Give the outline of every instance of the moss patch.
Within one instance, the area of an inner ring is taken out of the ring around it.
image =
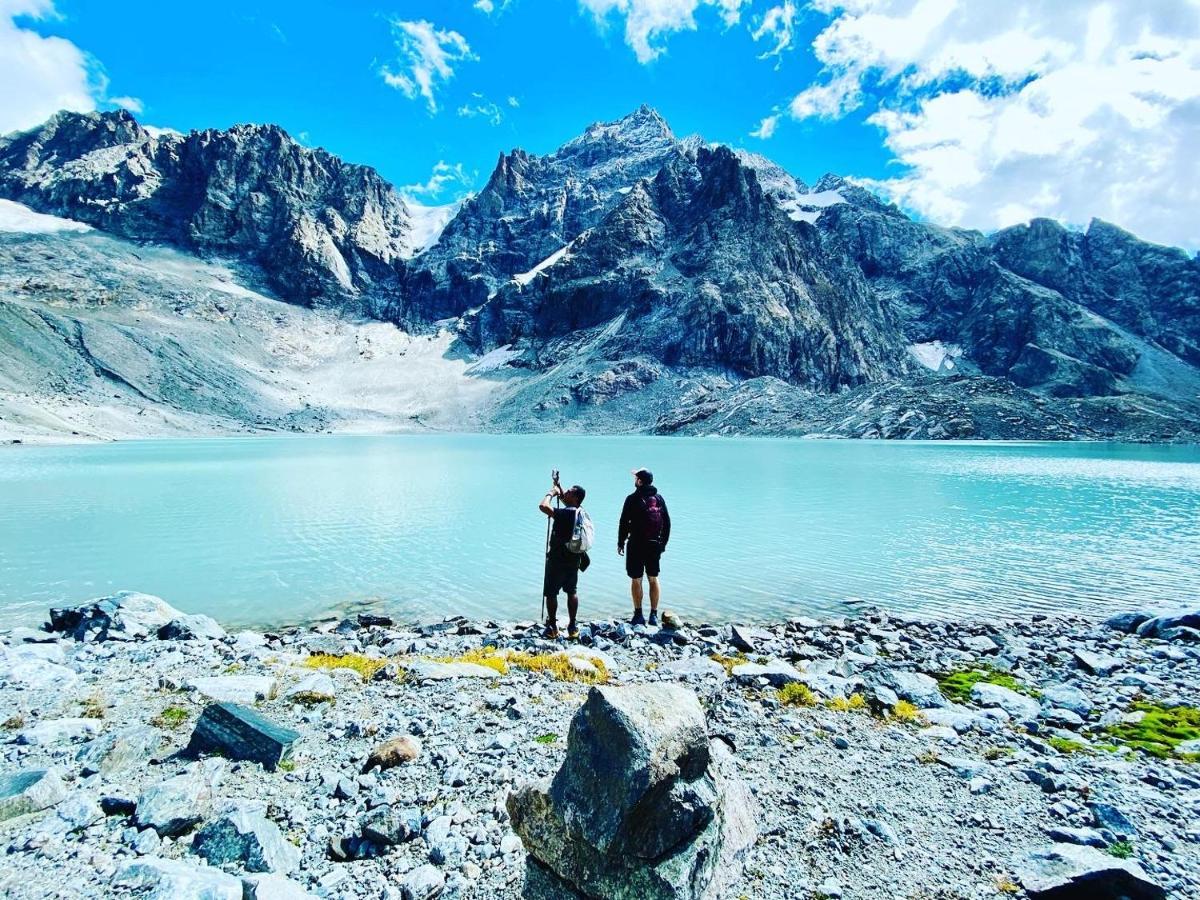
[[[904,723],[917,723],[925,720],[925,716],[920,711],[913,703],[905,700],[899,700],[892,708],[891,712],[894,719],[899,722]]]
[[[1123,722],[1108,726],[1107,733],[1115,741],[1158,758],[1177,758],[1192,762],[1200,762],[1200,753],[1179,753],[1177,747],[1184,742],[1200,739],[1200,708],[1185,706],[1170,707],[1148,702],[1137,702],[1131,707],[1131,711],[1144,714],[1139,722]]]
[[[309,668],[320,669],[332,669],[343,668],[355,671],[365,680],[369,680],[381,669],[387,665],[387,660],[354,653],[344,654],[331,654],[320,653],[311,655],[304,661],[304,665]]]
[[[554,733],[545,733],[534,738],[535,742],[546,745],[547,744],[551,744],[557,741],[557,735]]]
[[[1122,859],[1127,859],[1133,856],[1134,849],[1132,843],[1128,841],[1118,841],[1108,847],[1107,852],[1114,857]]]
[[[982,682],[997,685],[1034,698],[1040,697],[1040,692],[1027,686],[1011,675],[985,665],[979,665],[963,669],[955,670],[938,676],[937,680],[942,691],[946,696],[960,703],[969,701],[975,685]]]
[[[177,706],[168,706],[162,710],[160,714],[151,719],[150,724],[160,728],[171,730],[175,730],[181,727],[189,718],[189,711],[185,708]]]
[[[486,667],[495,670],[500,676],[508,673],[507,657],[494,646],[490,646],[468,650],[456,656],[437,657],[435,661],[445,663],[469,663]]]
[[[592,668],[591,672],[572,666],[572,658],[566,652],[540,653],[498,649],[492,645],[475,649],[453,657],[444,657],[436,660],[442,662],[467,662],[491,668],[500,675],[505,675],[513,668],[545,673],[557,680],[591,685],[608,683],[611,677],[604,663],[598,658],[580,656],[575,658],[586,660]]]
[[[1052,736],[1047,739],[1048,744],[1060,753],[1068,755],[1083,752],[1087,752],[1090,748],[1082,742],[1068,738],[1056,736]]]
[[[776,690],[776,698],[782,705],[787,706],[810,707],[816,705],[817,701],[816,696],[808,686],[798,682],[791,682]]]

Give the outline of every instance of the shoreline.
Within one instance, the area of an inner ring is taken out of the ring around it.
[[[182,614],[156,598],[133,594],[53,614],[60,633],[15,629],[4,633],[0,710],[3,772],[55,769],[64,789],[58,802],[0,825],[9,865],[0,890],[13,897],[94,896],[125,895],[133,872],[161,896],[194,897],[169,878],[183,871],[197,883],[236,884],[258,897],[521,897],[526,857],[504,811],[504,797],[519,784],[554,773],[563,758],[570,720],[593,684],[678,683],[697,693],[707,716],[709,734],[727,739],[740,773],[764,811],[760,835],[745,857],[745,873],[724,898],[1035,897],[1021,886],[1035,883],[1038,854],[1053,846],[1130,867],[1177,897],[1200,889],[1200,744],[1144,750],[1156,717],[1200,714],[1200,612],[1183,619],[1037,617],[991,622],[916,621],[877,611],[823,620],[800,618],[767,626],[693,624],[669,631],[595,622],[578,645],[542,641],[526,624],[449,619],[411,627],[372,615],[272,631],[227,633],[208,617]],[[241,703],[299,736],[290,763],[277,769],[212,756],[196,761],[179,757],[204,710],[218,699]],[[194,842],[207,825],[231,813],[261,817],[293,849],[275,873],[292,893],[270,893],[246,858],[208,867]],[[416,741],[414,758],[384,769],[363,767],[377,745],[405,735]],[[147,810],[184,783],[200,786],[170,801],[190,824],[161,833]],[[379,841],[373,822],[389,810],[416,818],[394,844]],[[413,890],[418,875],[440,884],[441,894]]]

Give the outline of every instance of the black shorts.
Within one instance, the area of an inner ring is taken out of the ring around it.
[[[627,574],[632,579],[640,579],[645,575],[656,578],[660,572],[660,560],[662,549],[660,545],[638,545],[631,542],[626,548],[625,560]]]
[[[548,557],[546,565],[543,596],[547,598],[556,598],[560,590],[566,593],[568,597],[577,593],[580,561],[578,556],[567,551],[552,552]]]

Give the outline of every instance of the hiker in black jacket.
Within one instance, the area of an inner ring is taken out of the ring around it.
[[[631,593],[634,609],[631,625],[647,624],[643,611],[643,575],[648,576],[651,610],[648,624],[653,626],[658,624],[660,558],[669,541],[671,524],[665,501],[653,485],[653,474],[644,468],[633,471],[635,490],[625,499],[619,523],[618,540],[618,554],[625,556],[627,573],[631,580]]]

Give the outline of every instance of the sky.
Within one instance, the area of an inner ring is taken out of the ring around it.
[[[434,0],[277,0],[168,4],[158,0],[0,0],[0,133],[34,126],[58,109],[128,109],[147,125],[184,131],[246,122],[279,123],[301,142],[374,167],[416,201],[431,204],[453,201],[484,185],[501,151],[549,152],[594,122],[615,119],[646,103],[659,110],[678,136],[693,134],[767,155],[809,184],[828,171],[857,179],[921,218],[988,231],[1045,215],[1078,227],[1099,216],[1159,243],[1200,247],[1200,0]]]

